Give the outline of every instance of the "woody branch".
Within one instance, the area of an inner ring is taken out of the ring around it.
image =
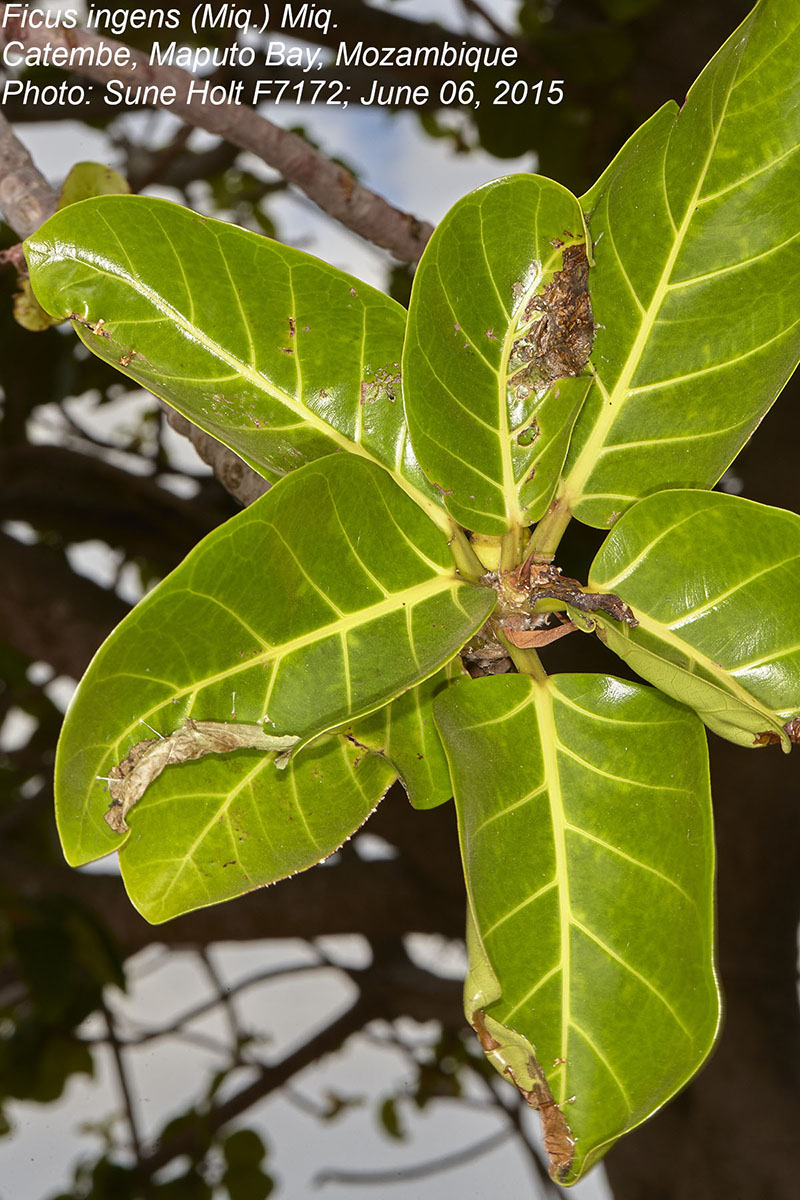
[[[12,127],[0,111],[0,208],[11,228],[22,238],[29,236],[56,210],[59,196],[36,166],[26,148],[15,135]],[[267,489],[266,481],[229,449],[191,424],[162,403],[169,423],[177,432],[191,441],[200,457],[210,466],[216,478],[243,506],[247,506]],[[17,245],[0,253],[0,267],[6,261],[20,270],[25,267],[21,247]]]
[[[255,154],[301,190],[326,213],[373,244],[388,250],[400,261],[417,262],[432,231],[432,226],[390,205],[385,199],[361,185],[352,174],[320,153],[298,135],[280,128],[246,105],[216,105],[188,99],[196,77],[179,67],[151,65],[147,56],[126,46],[127,64],[100,66],[94,62],[100,39],[87,30],[35,29],[25,26],[0,3],[0,44],[13,40],[29,46],[92,50],[89,61],[73,64],[78,73],[103,84],[115,79],[132,86],[174,87],[175,99],[168,110],[193,126],[199,127]],[[123,49],[122,43],[104,36],[102,42],[112,54]]]

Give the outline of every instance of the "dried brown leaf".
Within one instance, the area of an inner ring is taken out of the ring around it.
[[[121,834],[128,831],[127,813],[141,799],[148,787],[166,767],[198,759],[210,753],[222,754],[244,749],[282,752],[275,766],[284,766],[290,749],[301,739],[293,735],[276,736],[269,734],[259,725],[194,720],[187,718],[180,727],[169,736],[146,739],[135,744],[124,759],[110,770],[108,780],[112,803],[105,815],[105,820],[114,831]]]

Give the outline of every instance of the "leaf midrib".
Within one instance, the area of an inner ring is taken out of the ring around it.
[[[524,317],[528,302],[537,295],[554,256],[550,257],[547,265],[542,264],[533,282],[525,292],[509,319],[503,344],[500,367],[497,373],[498,395],[498,430],[501,448],[503,484],[507,517],[512,526],[524,527],[529,521],[520,502],[519,489],[530,465],[529,461],[519,479],[515,478],[511,441],[513,434],[509,420],[509,387],[511,376],[508,369],[514,343],[521,331],[520,316]],[[533,443],[530,458],[534,458]]]
[[[448,575],[442,575],[413,586],[400,593],[394,593],[373,605],[342,616],[328,624],[268,649],[242,662],[171,692],[167,699],[179,699],[192,693],[272,661],[277,665],[289,653],[337,635],[344,637],[349,631],[405,608],[410,609],[430,597],[452,593],[454,601],[458,588],[468,585]],[[123,731],[115,743],[117,747],[126,742],[137,730],[139,724],[162,709],[167,700],[161,699]]]
[[[321,628],[255,656],[226,670],[170,692],[129,725],[111,746],[102,745],[103,752],[97,761],[97,768],[107,757],[108,751],[119,760],[122,748],[140,741],[141,723],[159,712],[170,701],[179,699],[219,681],[233,678],[238,674],[274,658],[278,661],[290,651],[338,633],[341,637],[349,629],[404,607],[408,608],[433,596],[451,593],[454,602],[459,608],[457,596],[458,590],[467,584],[450,576],[443,575],[394,594],[367,609],[362,609]],[[83,855],[84,833],[87,822],[92,827],[92,797],[88,792],[82,804],[80,835],[77,839],[78,853]],[[344,722],[338,721],[318,731],[305,740],[304,744],[339,726]],[[440,663],[416,682],[421,684],[444,665]],[[365,712],[356,714],[359,719],[368,716],[382,705],[377,704]],[[402,693],[392,693],[384,703],[388,703]],[[270,681],[274,681],[276,674],[273,670]],[[80,753],[86,752],[87,747],[82,747]]]
[[[568,1042],[571,1017],[571,976],[570,969],[571,929],[575,923],[571,909],[569,889],[569,871],[566,841],[566,820],[562,795],[558,757],[558,740],[554,709],[554,699],[548,686],[532,683],[532,692],[537,718],[544,771],[552,822],[555,866],[555,880],[557,884],[559,909],[559,933],[561,945],[561,1045],[559,1057],[566,1062],[568,1058]],[[562,1064],[557,1070],[560,1075],[559,1102],[563,1104],[566,1098],[567,1078]]]
[[[280,403],[313,430],[332,440],[340,450],[358,455],[385,470],[411,499],[431,517],[443,532],[450,533],[450,523],[442,509],[422,493],[402,474],[395,471],[365,448],[361,442],[350,438],[322,419],[300,400],[290,395],[249,364],[245,364],[208,335],[199,325],[193,323],[150,287],[124,269],[113,272],[99,265],[91,254],[82,254],[79,248],[72,247],[72,258],[98,274],[117,281],[121,278],[136,292],[141,295],[166,319],[179,328],[187,338],[200,344],[203,350],[219,359],[260,391],[265,392]],[[245,321],[245,326],[252,341],[249,324]],[[159,378],[156,371],[154,383]],[[191,416],[193,423],[200,424]],[[296,366],[299,375],[299,362]]]
[[[687,206],[681,226],[677,229],[674,241],[650,303],[642,318],[637,335],[615,385],[609,394],[603,386],[599,374],[594,377],[602,392],[605,402],[587,441],[559,489],[559,499],[568,503],[571,509],[583,497],[585,486],[595,466],[610,429],[618,416],[620,407],[624,404],[631,380],[639,363],[669,288],[669,281],[695,214],[701,192],[713,158],[738,74],[738,63],[731,80],[709,150],[698,177],[696,186]],[[663,163],[665,167],[669,148],[680,115],[679,113],[663,152]],[[664,181],[664,196],[668,213],[670,205]]]
[[[636,615],[641,628],[706,670],[712,678],[704,678],[694,671],[659,654],[650,646],[638,645],[635,632],[626,626],[616,632],[644,652],[649,653],[688,676],[695,677],[703,683],[740,702],[742,706],[764,718],[776,729],[780,724],[774,711],[764,705],[753,696],[733,677],[727,668],[722,667],[707,655],[673,633],[671,628],[637,610]]]

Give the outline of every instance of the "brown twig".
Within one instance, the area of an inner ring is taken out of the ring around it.
[[[508,32],[495,18],[492,14],[488,11],[476,0],[461,0],[462,6],[466,13],[477,16],[484,21],[486,25],[490,28],[503,44],[511,44],[512,40]]]
[[[57,194],[34,164],[28,151],[16,136],[10,124],[0,111],[0,207],[9,225],[23,239],[31,234],[56,210]],[[2,22],[5,6],[0,6],[0,18]]]
[[[113,1016],[104,1000],[101,1007],[106,1027],[107,1035],[106,1039],[110,1047],[114,1061],[119,1086],[125,1110],[131,1141],[131,1147],[138,1163],[141,1159],[142,1149],[132,1094]]]
[[[179,413],[161,401],[169,426],[189,440],[202,460],[211,467],[216,478],[228,492],[245,507],[265,493],[270,486],[269,482],[249,466],[236,454],[210,435],[195,426]]]
[[[12,246],[4,250],[0,251],[0,266],[11,265],[19,274],[27,270],[22,243],[17,243]]]
[[[77,73],[104,84],[113,79],[132,86],[174,87],[176,96],[168,111],[194,126],[198,126],[252,152],[304,192],[320,209],[369,241],[388,250],[401,261],[417,261],[433,229],[429,224],[395,208],[375,193],[359,184],[349,172],[320,153],[299,136],[274,125],[250,106],[230,103],[215,106],[190,97],[190,90],[198,81],[189,72],[177,67],[151,65],[147,54],[129,49],[129,64],[104,67],[92,63],[74,64]],[[86,30],[42,29],[22,28],[19,21],[0,4],[0,43],[15,40],[30,46],[75,47],[96,48],[100,39]],[[102,43],[113,52],[122,49],[123,44],[104,35]]]
[[[142,1176],[149,1180],[159,1169],[183,1154],[202,1153],[206,1147],[210,1136],[289,1080],[300,1070],[328,1054],[338,1051],[346,1040],[361,1029],[365,1023],[380,1014],[374,1002],[360,997],[338,1018],[284,1059],[270,1067],[265,1067],[254,1082],[235,1093],[222,1103],[212,1108],[202,1121],[202,1144],[198,1144],[198,1131],[196,1127],[188,1127],[162,1143],[151,1153],[144,1156],[139,1164]]]
[[[13,129],[0,111],[0,206],[10,227],[23,238],[29,236],[57,209],[58,195],[38,169],[27,150],[15,135]],[[212,469],[218,480],[245,507],[267,490],[268,483],[240,459],[235,453],[195,427],[174,411],[167,409],[169,423],[176,431],[190,440],[200,456]],[[0,266],[8,262],[20,270],[25,266],[22,248],[20,244],[0,253]],[[1,25],[5,6],[0,6]]]
[[[366,1186],[379,1186],[428,1178],[434,1174],[457,1169],[493,1151],[500,1146],[515,1132],[511,1127],[494,1131],[483,1139],[474,1142],[457,1151],[406,1167],[393,1167],[388,1170],[352,1171],[328,1169],[317,1173],[313,1180],[314,1188],[321,1188],[327,1184]]]

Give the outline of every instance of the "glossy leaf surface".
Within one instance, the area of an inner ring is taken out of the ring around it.
[[[438,226],[420,261],[411,297],[403,363],[405,405],[415,453],[429,478],[442,490],[448,511],[465,527],[485,534],[500,535],[513,525],[527,526],[539,518],[547,507],[564,462],[571,430],[589,384],[586,378],[547,379],[548,366],[537,363],[532,334],[549,319],[533,305],[563,266],[563,242],[578,243],[585,253],[583,219],[578,201],[562,186],[538,176],[520,175],[503,178],[466,196],[455,205]]]
[[[632,607],[640,624],[635,629],[599,615],[597,622],[608,645],[648,681],[696,710],[704,722],[719,735],[745,746],[753,746],[757,735],[769,731],[790,746],[782,725],[800,711],[800,516],[730,495],[700,491],[669,491],[651,496],[633,507],[612,530],[592,565],[589,581],[594,590],[615,592]]]
[[[223,901],[312,866],[332,853],[366,820],[395,778],[393,767],[377,755],[365,755],[340,735],[331,735],[302,750],[282,771],[274,766],[274,755],[242,750],[233,755],[214,756],[167,769],[150,787],[130,815],[131,833],[118,855],[124,882],[132,902],[149,922],[159,923],[196,908]]]
[[[436,672],[480,626],[494,604],[495,593],[458,580],[445,539],[419,508],[394,485],[386,472],[354,456],[335,455],[293,473],[246,510],[203,540],[180,566],[135,608],[100,649],[79,687],[65,723],[57,760],[57,817],[67,860],[76,865],[115,849],[120,840],[105,827],[102,777],[126,756],[132,745],[149,736],[143,721],[163,734],[172,732],[186,719],[256,723],[263,719],[269,733],[299,735],[301,742],[370,712]]]
[[[433,717],[433,699],[451,683],[467,674],[457,657],[429,679],[356,724],[347,731],[359,744],[385,757],[395,768],[413,807],[424,810],[436,807],[452,798],[452,788],[448,765]]]
[[[150,198],[105,196],[57,212],[25,245],[35,295],[46,310],[60,319],[71,318],[80,337],[92,351],[153,392],[268,477],[281,476],[315,459],[345,449],[379,462],[437,518],[440,501],[419,470],[408,445],[400,383],[400,365],[406,313],[393,299],[310,255],[226,223],[208,219],[180,206]]]
[[[521,674],[455,684],[434,703],[453,778],[473,934],[471,971],[464,991],[468,1018],[498,1044],[489,1056],[500,1071],[510,1063],[519,1087],[540,1069],[567,1124],[551,1153],[551,1167],[561,1182],[573,1182],[626,1131],[640,1123],[684,1084],[708,1054],[717,1029],[719,1006],[713,964],[713,839],[705,736],[697,717],[653,689],[600,675],[552,676],[544,687]]]
[[[561,493],[579,519],[597,527],[608,527],[633,501],[655,491],[675,487],[709,487],[719,479],[776,398],[800,357],[800,234],[797,203],[800,180],[800,9],[782,0],[762,0],[701,74],[680,110],[670,102],[633,136],[584,200],[597,265],[590,274],[590,290],[598,331],[592,359],[598,377],[577,423]]]

